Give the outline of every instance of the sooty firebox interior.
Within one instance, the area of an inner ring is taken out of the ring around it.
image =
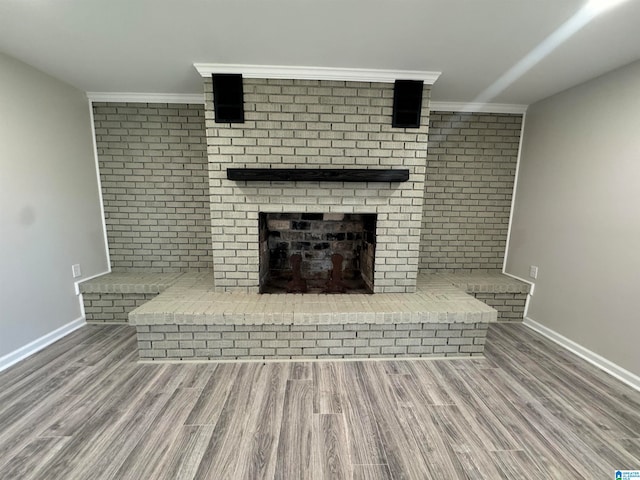
[[[376,214],[312,213],[260,213],[259,218],[260,262],[260,293],[372,293],[374,275]]]

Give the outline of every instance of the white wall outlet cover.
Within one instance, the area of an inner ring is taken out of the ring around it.
[[[530,266],[529,276],[534,279],[536,279],[538,274],[538,267],[536,266]]]
[[[72,266],[72,273],[74,278],[81,276],[81,273],[80,264],[75,264],[73,265]]]

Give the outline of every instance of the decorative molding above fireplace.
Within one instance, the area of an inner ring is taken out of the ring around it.
[[[301,66],[282,66],[260,65],[193,63],[196,69],[202,77],[209,77],[214,73],[228,73],[241,74],[246,78],[279,79],[312,80],[323,80],[391,83],[398,79],[423,81],[427,85],[432,85],[440,76],[441,72],[398,70],[365,69],[357,68],[336,68]]]
[[[342,169],[320,168],[303,168],[299,169],[283,168],[227,168],[227,179],[238,181],[304,181],[359,182],[404,182],[409,180],[409,169]]]
[[[173,104],[177,103],[194,104],[205,104],[205,99],[203,94],[188,94],[129,92],[87,92],[87,98],[93,102],[124,102],[147,103],[162,103]],[[431,111],[445,111],[475,113],[492,113],[523,114],[527,111],[528,105],[516,104],[484,103],[462,102],[448,102],[430,101],[429,106]]]

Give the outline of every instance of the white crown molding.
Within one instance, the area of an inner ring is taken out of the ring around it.
[[[523,324],[551,340],[580,357],[614,377],[635,389],[640,391],[640,377],[577,343],[526,316],[523,322]]]
[[[280,66],[258,65],[226,64],[195,63],[194,66],[202,77],[208,77],[215,73],[241,74],[246,78],[290,79],[305,80],[324,80],[392,83],[399,79],[423,81],[426,85],[431,85],[440,77],[441,72],[398,70],[390,70],[343,68],[314,67],[304,66]]]
[[[523,114],[526,112],[528,105],[516,104],[480,103],[460,102],[444,102],[430,101],[430,111],[450,111],[457,112],[490,113]]]
[[[18,349],[0,358],[0,371],[2,371],[53,343],[86,324],[85,318],[81,317],[41,337]]]
[[[87,98],[92,102],[122,102],[145,103],[169,103],[173,104],[177,103],[192,104],[204,104],[204,94],[183,94],[161,93],[141,93],[119,92],[86,92]]]

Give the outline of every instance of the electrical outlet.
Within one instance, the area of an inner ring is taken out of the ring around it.
[[[529,276],[534,279],[537,279],[538,272],[538,268],[539,267],[531,265],[533,266],[530,266]]]
[[[72,272],[73,278],[77,278],[77,277],[81,276],[81,271],[80,264],[75,264],[73,265],[72,266]]]

